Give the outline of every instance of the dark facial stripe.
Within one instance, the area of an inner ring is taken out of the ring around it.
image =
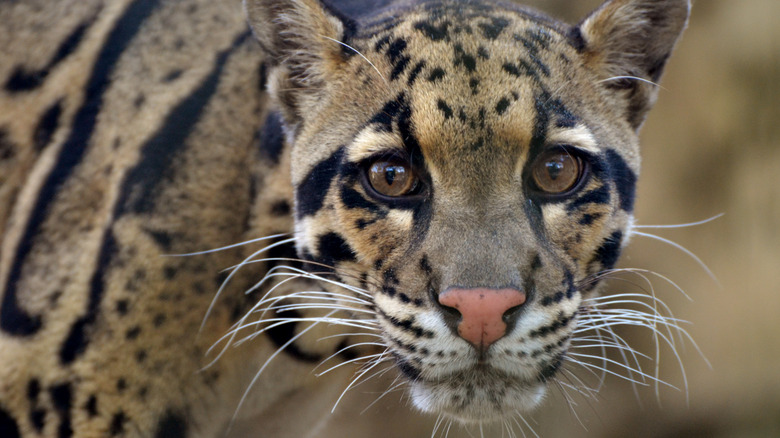
[[[50,207],[60,187],[70,176],[76,166],[80,163],[92,136],[102,104],[103,98],[118,60],[145,20],[158,5],[159,0],[137,0],[130,5],[121,18],[117,21],[101,49],[87,85],[84,102],[77,112],[72,122],[73,130],[63,145],[55,164],[39,193],[11,266],[0,311],[0,329],[11,335],[26,336],[36,333],[42,325],[41,317],[28,315],[19,306],[17,295],[17,287],[25,260],[32,248],[34,239],[48,215]]]
[[[573,212],[585,205],[594,204],[608,204],[610,201],[610,193],[608,188],[605,184],[600,187],[587,192],[572,201],[566,208],[568,212]]]
[[[4,88],[11,93],[30,91],[40,86],[54,68],[76,50],[82,40],[85,33],[94,22],[99,12],[98,10],[94,15],[76,27],[66,39],[60,45],[54,55],[45,66],[37,70],[27,70],[21,65],[17,66],[5,84]]]
[[[617,262],[621,251],[623,233],[620,231],[616,231],[606,239],[602,245],[597,251],[592,262],[599,262],[602,266],[603,269],[612,269]]]
[[[335,233],[331,232],[323,235],[319,237],[317,247],[318,257],[318,261],[330,267],[335,267],[336,263],[347,261],[354,261],[357,255],[342,237]]]
[[[632,212],[635,198],[635,189],[637,180],[637,176],[628,166],[624,159],[618,153],[611,149],[607,149],[606,153],[606,157],[611,177],[615,183],[619,196],[621,209],[627,212]]]
[[[332,153],[330,157],[320,162],[313,168],[296,189],[296,218],[301,219],[305,217],[315,215],[322,207],[325,196],[330,187],[332,181],[339,172],[339,168],[344,152],[344,148],[342,147]]]

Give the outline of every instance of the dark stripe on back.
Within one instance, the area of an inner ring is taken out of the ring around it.
[[[57,434],[58,438],[68,438],[73,436],[71,413],[72,409],[72,390],[69,383],[65,383],[50,388],[50,394],[54,407],[60,418],[60,423],[57,430]]]
[[[60,117],[62,112],[62,98],[50,106],[45,112],[39,121],[33,133],[33,142],[36,149],[39,153],[50,142],[55,131],[58,126]]]
[[[97,316],[99,306],[102,299],[105,285],[103,277],[106,269],[114,257],[118,250],[116,241],[112,232],[108,232],[104,237],[99,256],[98,257],[98,268],[93,274],[90,284],[90,293],[86,313],[72,325],[69,334],[65,340],[60,351],[60,359],[62,363],[66,365],[72,362],[86,350],[87,338],[86,329],[93,324]]]
[[[27,70],[21,65],[17,66],[6,82],[4,88],[11,93],[30,91],[40,86],[45,80],[51,71],[62,61],[76,50],[88,28],[93,24],[99,12],[99,11],[91,17],[76,27],[71,33],[61,44],[50,61],[43,68],[36,70]]]
[[[250,32],[244,32],[235,39],[231,47],[221,52],[217,57],[213,70],[195,91],[186,98],[170,113],[162,127],[142,147],[141,159],[125,177],[121,187],[120,195],[114,209],[113,221],[126,213],[147,213],[152,211],[156,204],[157,186],[164,181],[174,154],[186,145],[186,138],[199,119],[205,107],[216,91],[220,76],[230,53],[248,39]],[[117,244],[111,231],[107,231],[97,261],[97,266],[92,278],[88,306],[85,315],[74,323],[60,353],[61,361],[65,364],[71,363],[86,350],[88,339],[86,331],[94,324],[105,289],[106,280],[105,275],[118,251]]]
[[[158,5],[159,0],[137,0],[128,7],[123,15],[115,24],[102,47],[87,83],[83,104],[75,114],[72,125],[73,129],[64,143],[54,166],[41,189],[14,257],[6,285],[0,312],[0,329],[9,334],[17,336],[25,336],[35,334],[43,324],[39,315],[30,316],[21,309],[17,297],[17,286],[20,279],[24,263],[33,246],[33,242],[49,212],[51,205],[63,183],[70,177],[74,169],[81,161],[92,136],[102,104],[104,93],[110,84],[110,78],[121,55],[140,29],[142,24]]]
[[[196,89],[176,106],[170,113],[161,127],[141,148],[141,159],[132,170],[128,172],[122,185],[120,200],[116,205],[115,218],[126,212],[148,213],[154,210],[158,186],[167,182],[165,176],[170,173],[170,168],[173,164],[173,157],[186,145],[186,141],[194,127],[200,119],[205,108],[215,93],[228,57],[235,49],[248,40],[250,33],[245,31],[235,39],[230,47],[217,55],[212,70]]]
[[[0,408],[0,436],[10,438],[20,438],[19,428],[15,419],[8,413],[4,409]]]

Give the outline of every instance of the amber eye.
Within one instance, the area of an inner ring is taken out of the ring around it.
[[[399,159],[392,159],[388,160],[379,160],[372,163],[368,169],[368,179],[373,189],[379,194],[390,197],[400,197],[413,193],[419,184],[418,179],[407,162]]]
[[[564,149],[555,149],[544,153],[536,159],[532,169],[532,177],[537,189],[548,194],[561,194],[566,192],[573,188],[579,181],[583,172],[583,164],[581,159]]]

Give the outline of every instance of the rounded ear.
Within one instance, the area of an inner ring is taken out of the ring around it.
[[[244,8],[252,31],[267,55],[266,62],[269,69],[269,92],[279,101],[286,124],[291,127],[298,123],[302,115],[309,109],[309,103],[318,101],[317,94],[343,64],[346,60],[342,44],[354,30],[353,22],[318,0],[244,0]]]
[[[665,65],[676,43],[687,24],[690,8],[690,0],[609,0],[586,18],[574,31],[575,39],[586,57],[586,62],[600,77],[604,85],[622,94],[626,108],[626,118],[635,129],[639,129],[657,96],[657,83],[661,76]]]

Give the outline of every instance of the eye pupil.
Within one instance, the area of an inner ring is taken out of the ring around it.
[[[559,161],[554,161],[552,160],[545,163],[546,168],[549,176],[551,180],[557,180],[564,168],[564,164]]]
[[[373,163],[368,170],[368,180],[372,188],[378,193],[385,196],[396,197],[404,196],[412,193],[419,183],[413,172],[408,169],[409,165],[405,162],[397,159],[395,160],[382,160]]]
[[[534,188],[539,191],[548,194],[562,194],[572,189],[581,179],[583,166],[581,160],[572,153],[565,149],[555,148],[542,154],[535,162],[532,167],[532,173]]]

